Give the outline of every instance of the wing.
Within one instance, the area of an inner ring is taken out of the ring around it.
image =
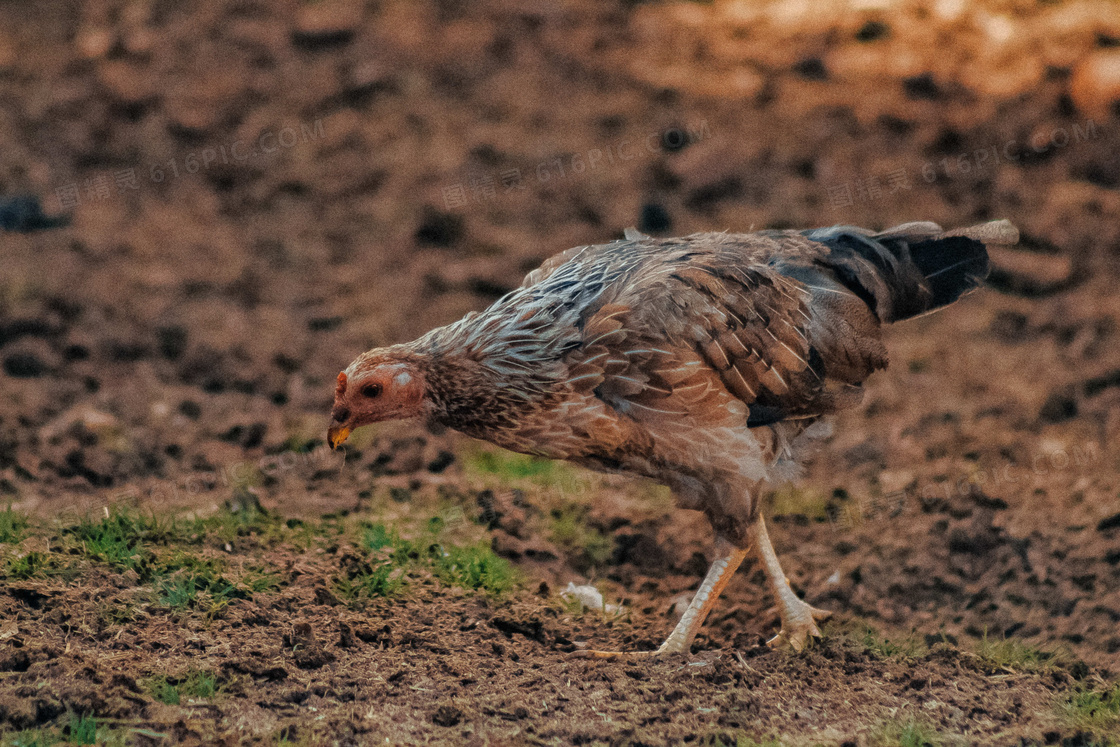
[[[863,395],[859,385],[872,371],[887,364],[876,317],[860,298],[825,274],[814,275],[810,267],[800,278],[781,272],[741,241],[723,236],[666,259],[656,273],[636,281],[636,287],[612,303],[588,310],[583,326],[583,345],[570,356],[571,384],[595,395],[623,414],[641,421],[657,420],[726,423],[729,418],[744,418],[750,428],[787,420],[814,418],[857,403]],[[765,236],[755,239],[772,251],[779,240]]]
[[[555,271],[580,255],[586,252],[600,248],[599,246],[578,246],[563,251],[546,259],[541,265],[527,274],[520,287],[528,288],[537,284],[551,276]]]

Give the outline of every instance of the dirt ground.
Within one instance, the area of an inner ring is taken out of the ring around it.
[[[1120,744],[1120,297],[1120,5],[1088,2],[897,2],[841,4],[710,2],[175,2],[129,2],[0,3],[0,196],[37,194],[69,227],[0,235],[0,631],[0,732],[4,743],[255,744]],[[654,486],[511,457],[458,436],[404,423],[366,429],[339,455],[322,446],[335,374],[363,349],[409,339],[493,301],[548,255],[575,245],[613,240],[629,225],[659,235],[848,223],[878,228],[918,218],[953,225],[1007,217],[1022,229],[1022,250],[998,255],[990,285],[945,311],[888,330],[892,367],[871,379],[863,406],[844,414],[804,479],[767,497],[775,546],[798,593],[836,613],[822,642],[801,655],[767,649],[778,615],[756,565],[739,571],[687,658],[601,663],[572,656],[582,646],[652,649],[672,627],[679,601],[698,585],[713,546],[709,527]],[[611,607],[587,611],[561,593],[570,582],[598,586]]]

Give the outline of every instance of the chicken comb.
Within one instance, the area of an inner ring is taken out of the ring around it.
[[[340,372],[337,378],[337,382],[335,396],[338,397],[344,395],[347,387],[347,376],[345,372]]]

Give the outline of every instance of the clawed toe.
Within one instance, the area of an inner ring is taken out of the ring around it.
[[[767,642],[771,648],[790,648],[796,652],[800,652],[806,648],[813,639],[821,637],[821,632],[815,624],[811,622],[806,625],[793,626],[789,629],[784,628],[774,637]]]
[[[807,608],[814,621],[819,622],[825,621],[831,618],[833,614],[833,612],[829,610],[825,610],[807,605]]]
[[[815,638],[819,638],[823,635],[816,623],[826,620],[832,615],[832,611],[822,610],[806,604],[798,610],[796,615],[791,615],[790,619],[783,621],[782,627],[778,635],[768,641],[768,645],[773,648],[790,648],[797,652],[804,650]]]

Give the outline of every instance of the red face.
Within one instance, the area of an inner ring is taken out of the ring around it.
[[[382,421],[415,417],[423,414],[425,388],[422,376],[411,363],[403,361],[385,361],[360,365],[349,374],[343,372],[338,375],[328,441],[332,448],[338,448],[355,428]]]

